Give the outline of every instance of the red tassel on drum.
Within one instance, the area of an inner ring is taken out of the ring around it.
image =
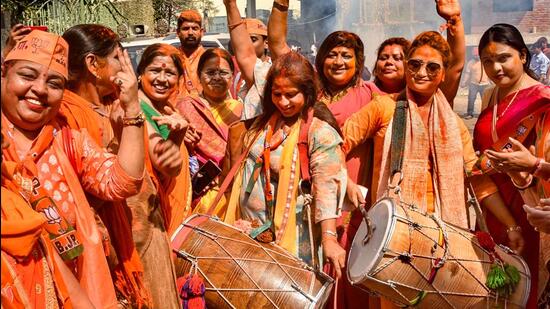
[[[197,274],[193,275],[189,274],[185,277],[179,277],[177,280],[177,286],[180,293],[180,297],[182,300],[181,304],[183,309],[205,309],[206,307],[204,295],[205,293],[205,286],[202,278]]]
[[[494,252],[496,244],[489,233],[481,231],[477,231],[475,234],[481,247],[485,249],[490,252]]]

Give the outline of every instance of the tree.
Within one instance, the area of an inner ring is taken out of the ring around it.
[[[89,23],[116,24],[125,19],[120,13],[114,4],[114,0],[47,0],[43,1],[37,0],[3,0],[1,5],[2,11],[6,11],[10,12],[10,16],[11,24],[22,23],[30,25],[46,25],[51,32],[61,33],[72,25],[83,23]]]
[[[155,21],[163,19],[167,21],[170,26],[175,26],[177,20],[177,16],[182,10],[191,9],[195,9],[204,16],[213,16],[218,12],[215,6],[213,0],[153,0],[154,15]]]

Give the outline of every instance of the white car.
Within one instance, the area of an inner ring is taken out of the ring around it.
[[[165,37],[153,38],[136,39],[131,41],[126,42],[122,42],[122,46],[127,50],[129,55],[131,59],[133,68],[137,71],[137,67],[140,61],[144,50],[149,46],[156,43],[160,43],[169,44],[179,48],[181,44],[179,39],[176,34],[172,34]],[[216,47],[225,49],[224,45],[219,41],[217,37],[213,36],[207,34],[202,37],[201,41],[201,45],[206,48],[216,48]]]

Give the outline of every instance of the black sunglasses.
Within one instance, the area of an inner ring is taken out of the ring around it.
[[[415,59],[409,59],[407,62],[407,68],[411,73],[416,74],[420,71],[423,66],[425,66],[427,75],[431,78],[435,77],[441,71],[442,67],[443,66],[439,63],[435,62],[425,62],[421,60]]]

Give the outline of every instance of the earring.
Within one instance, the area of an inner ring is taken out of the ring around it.
[[[98,80],[100,80],[101,79],[99,75],[98,76],[97,72],[92,72],[92,75]]]
[[[137,80],[138,84],[141,84],[141,76],[142,75],[138,76]]]

